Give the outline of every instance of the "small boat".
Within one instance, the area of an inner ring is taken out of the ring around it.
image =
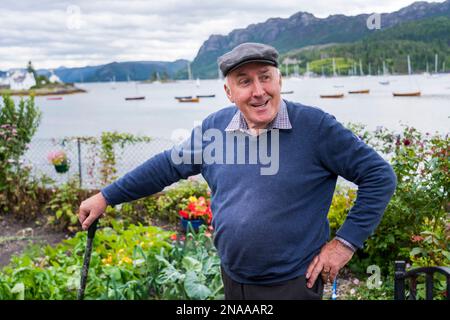
[[[193,97],[191,96],[177,96],[179,97],[175,97],[175,99],[190,99]]]
[[[337,88],[342,88],[345,86],[343,85],[335,85],[332,87]]]
[[[332,95],[320,95],[320,98],[343,98],[344,96],[344,94],[336,94]]]
[[[281,92],[281,94],[292,94],[295,92],[293,91],[285,91]]]
[[[348,91],[349,94],[369,94],[370,90],[369,89],[366,89],[362,90],[358,90],[352,91]]]
[[[196,95],[196,98],[214,98],[215,96],[215,94],[211,94],[213,95]]]
[[[379,81],[379,84],[384,85],[389,85],[390,83],[390,81],[388,80],[384,81]]]
[[[395,93],[394,91],[393,96],[396,97],[414,97],[421,96],[421,92],[419,91],[415,92],[411,92],[399,93]]]
[[[47,100],[61,100],[64,98],[60,97],[47,97]]]
[[[200,101],[200,99],[198,98],[188,98],[190,99],[185,98],[181,98],[177,100],[180,102],[196,102],[196,103]]]
[[[145,100],[145,96],[138,96],[136,97],[125,97],[126,102],[127,101],[134,100]]]

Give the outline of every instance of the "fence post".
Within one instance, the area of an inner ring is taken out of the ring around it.
[[[81,147],[80,138],[77,138],[77,142],[78,156],[78,164],[79,174],[79,178],[80,190],[82,187],[82,175],[81,158]]]
[[[405,293],[404,289],[405,279],[404,277],[406,273],[406,265],[405,261],[395,261],[394,286],[394,300],[405,300]]]

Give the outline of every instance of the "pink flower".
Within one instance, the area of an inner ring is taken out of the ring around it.
[[[58,150],[60,151],[54,151],[49,153],[47,157],[48,160],[51,164],[56,165],[60,165],[67,161],[67,156],[64,151]]]
[[[424,240],[424,238],[422,236],[418,235],[413,235],[411,238],[412,242],[419,242]]]

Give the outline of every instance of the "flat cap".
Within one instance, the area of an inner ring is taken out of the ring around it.
[[[278,52],[274,47],[267,45],[259,43],[252,43],[244,43],[237,46],[230,51],[219,57],[217,61],[220,69],[224,77],[226,77],[228,73],[237,68],[247,63],[256,62],[267,63],[277,67],[278,65],[277,59],[278,57]]]

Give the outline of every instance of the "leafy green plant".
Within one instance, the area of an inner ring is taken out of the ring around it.
[[[79,183],[78,179],[70,179],[68,182],[55,189],[51,199],[46,206],[46,209],[48,209],[55,214],[48,218],[48,223],[52,224],[56,224],[62,229],[66,229],[72,232],[79,230],[78,219],[77,213],[80,201],[80,195],[82,191],[79,187]]]
[[[152,273],[155,259],[154,255],[164,249],[169,250],[171,246],[168,240],[171,234],[155,227],[131,226],[124,231],[122,225],[116,224],[112,228],[98,229],[94,242],[90,265],[89,276],[84,299],[142,299],[150,297],[148,279]],[[10,264],[4,268],[0,274],[0,299],[75,299],[79,285],[80,275],[86,241],[86,232],[78,232],[76,236],[63,242],[54,248],[49,246],[33,246],[21,255],[13,257]]]
[[[445,219],[440,219],[441,221],[437,219],[425,219],[420,228],[422,229],[419,235],[412,235],[411,240],[415,243],[415,247],[410,250],[410,257],[413,267],[444,266],[450,265],[450,237],[445,234]]]
[[[155,256],[159,263],[158,275],[150,282],[155,292],[156,297],[160,299],[192,299],[196,300],[215,299],[223,299],[223,285],[220,270],[220,261],[215,249],[210,235],[205,226],[201,226],[198,234],[192,231],[187,234],[185,241],[178,239],[175,245],[167,255],[163,252]]]

